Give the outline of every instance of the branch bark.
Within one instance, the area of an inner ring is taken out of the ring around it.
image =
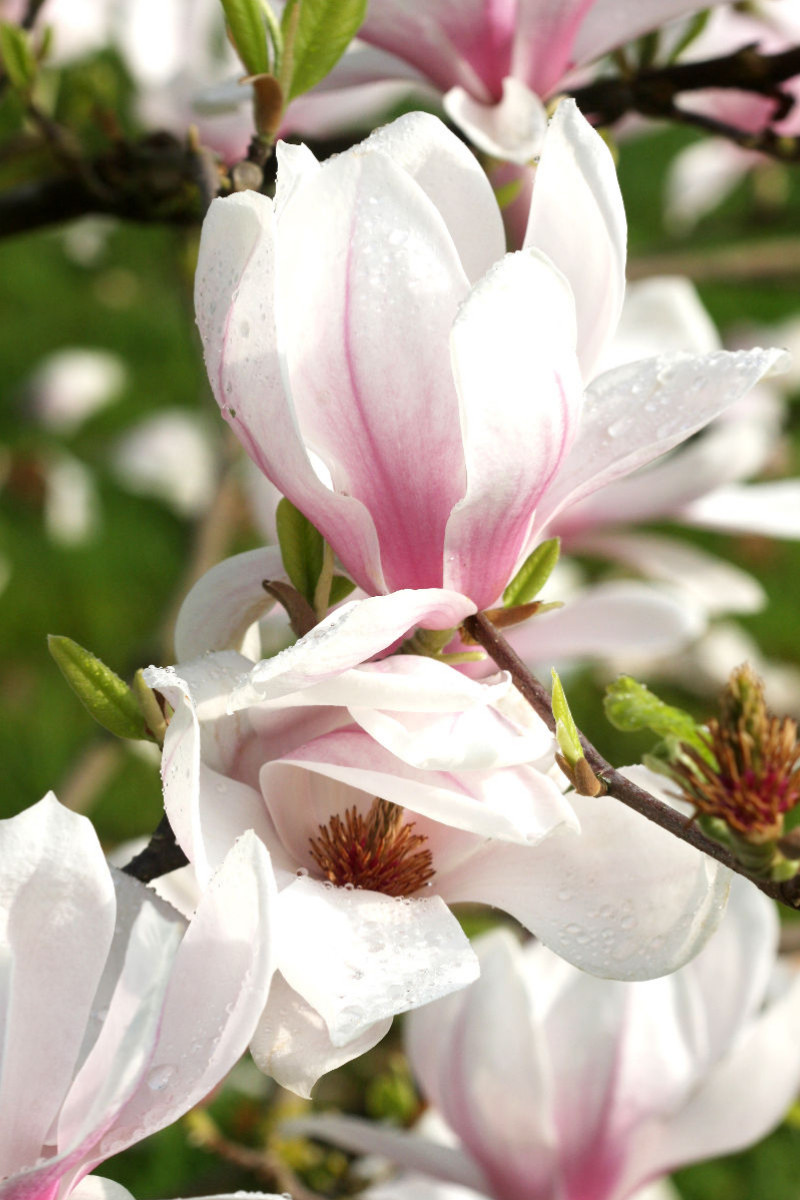
[[[613,124],[626,114],[635,112],[648,117],[667,120],[699,128],[732,141],[746,149],[758,151],[784,162],[800,162],[800,139],[777,134],[770,126],[788,116],[794,105],[794,98],[780,86],[800,73],[800,47],[792,47],[776,54],[764,54],[754,45],[748,45],[731,54],[715,58],[650,68],[613,78],[599,80],[571,92],[581,110],[597,124]],[[678,98],[684,94],[709,89],[738,90],[766,97],[774,101],[775,107],[768,127],[756,133],[743,130],[681,107]]]
[[[147,846],[121,869],[128,874],[144,883],[148,883],[159,877],[188,864],[188,860],[182,849],[176,843],[174,834],[165,815],[154,832]]]
[[[606,785],[608,794],[666,830],[749,880],[769,897],[792,908],[800,908],[800,877],[779,884],[750,875],[729,850],[703,833],[698,826],[618,772],[581,733],[580,738],[586,759],[594,772]],[[510,645],[485,614],[479,613],[466,619],[463,624],[469,635],[484,648],[498,666],[509,672],[518,690],[554,733],[556,726],[548,692],[531,673]]]

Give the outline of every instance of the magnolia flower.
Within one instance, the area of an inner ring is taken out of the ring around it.
[[[749,612],[762,608],[765,598],[760,582],[740,568],[674,536],[636,530],[636,524],[668,520],[677,525],[727,532],[800,539],[800,479],[791,479],[748,484],[744,481],[763,470],[781,449],[783,404],[763,383],[710,424],[701,435],[663,461],[614,482],[577,503],[566,505],[551,523],[548,533],[560,535],[565,550],[615,559],[645,575],[677,586],[709,614],[734,611]],[[603,365],[609,369],[644,358],[660,343],[671,350],[710,354],[719,349],[719,337],[690,282],[680,278],[656,278],[629,286],[619,326],[605,353]]]
[[[665,355],[592,376],[618,320],[624,291],[625,219],[610,152],[570,101],[564,101],[549,127],[533,194],[526,250],[505,256],[502,222],[488,182],[469,151],[432,116],[414,113],[373,134],[365,143],[320,165],[304,147],[281,145],[276,200],[249,191],[214,202],[204,224],[196,286],[197,313],[210,380],[223,413],[263,473],[319,528],[355,581],[368,593],[441,586],[466,594],[481,608],[493,603],[557,511],[674,447],[735,401],[781,359],[778,351]]]
[[[591,971],[630,979],[671,970],[697,951],[716,923],[727,892],[727,871],[613,800],[565,797],[549,773],[553,760],[552,737],[504,677],[478,682],[437,660],[406,653],[367,661],[392,646],[415,624],[449,630],[475,608],[460,595],[439,591],[402,592],[345,603],[289,649],[256,664],[239,652],[265,601],[259,581],[281,574],[278,550],[250,552],[218,566],[195,586],[182,609],[175,633],[179,667],[147,670],[146,678],[174,707],[166,736],[162,769],[166,812],[201,887],[236,837],[249,827],[267,844],[275,866],[279,889],[279,973],[251,1047],[256,1063],[286,1086],[307,1095],[318,1075],[364,1051],[385,1034],[393,1015],[465,986],[477,972],[477,963],[448,905],[461,900],[493,904],[512,914],[562,954]]]
[[[449,1131],[449,1145],[349,1118],[325,1115],[294,1126],[356,1151],[375,1152],[429,1178],[425,1195],[442,1200],[451,1194],[445,1184],[458,1184],[497,1200],[627,1200],[646,1184],[688,1163],[740,1149],[762,1137],[778,1123],[800,1087],[800,977],[775,972],[778,923],[774,906],[749,883],[736,878],[724,923],[701,953],[675,974],[658,980],[626,984],[594,979],[566,964],[541,945],[520,946],[508,931],[495,931],[476,942],[482,976],[472,987],[410,1016],[406,1027],[409,1057],[424,1094]],[[380,1190],[383,1200],[421,1195],[401,1180]]]
[[[0,1007],[5,1036],[0,1051],[0,1197],[4,1200],[64,1200],[68,1196],[115,1198],[125,1191],[107,1181],[83,1179],[98,1163],[180,1117],[219,1082],[245,1050],[267,996],[274,963],[274,882],[267,852],[253,834],[246,834],[231,851],[209,884],[190,923],[136,880],[108,867],[90,822],[60,806],[52,794],[12,819],[0,821],[0,960],[4,964],[6,989]]]
[[[646,4],[633,4],[628,0],[519,0],[502,5],[480,0],[372,0],[358,37],[418,69],[420,76],[442,91],[445,111],[478,147],[493,156],[524,163],[539,151],[546,124],[545,98],[556,95],[577,68],[596,60],[609,51],[677,17],[710,6],[693,0],[651,0]]]
[[[722,137],[706,137],[676,155],[667,176],[665,218],[677,231],[686,232],[702,217],[722,202],[747,173],[770,162],[763,154],[741,147]],[[795,0],[769,0],[768,4],[748,6],[726,5],[714,11],[700,35],[692,41],[681,58],[691,62],[727,55],[754,45],[764,54],[781,53],[796,45],[800,36],[800,4]],[[795,100],[787,114],[778,121],[773,120],[778,107],[776,98],[738,89],[707,89],[679,97],[680,107],[749,133],[757,134],[769,129],[780,135],[795,137],[800,131],[800,118],[797,101],[800,97],[800,79],[796,76],[781,84],[781,92]]]

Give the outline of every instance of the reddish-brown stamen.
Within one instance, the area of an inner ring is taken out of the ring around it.
[[[424,835],[413,833],[414,825],[403,821],[404,809],[390,802],[376,797],[366,816],[360,814],[355,806],[345,811],[343,817],[334,815],[326,826],[319,826],[319,836],[310,839],[311,855],[325,878],[337,886],[349,886],[380,892],[393,897],[410,896],[427,884],[434,874],[431,850],[418,848],[427,840]]]

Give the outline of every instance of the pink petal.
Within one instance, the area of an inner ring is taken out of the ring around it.
[[[721,4],[723,0],[677,0],[649,0],[645,6],[635,0],[594,0],[587,6],[587,12],[576,38],[573,50],[573,61],[577,64],[594,60],[610,49],[634,39],[642,34],[660,27],[670,20]]]
[[[367,18],[359,32],[359,37],[394,54],[413,65],[445,92],[455,85],[461,86],[479,99],[499,98],[503,79],[508,75],[514,26],[514,5],[493,0],[411,0],[379,0],[370,5]]]
[[[255,463],[317,525],[332,544],[349,550],[348,560],[361,580],[367,580],[372,591],[382,589],[377,539],[369,514],[355,498],[335,494],[317,476],[301,439],[278,353],[275,324],[275,259],[273,203],[251,190],[214,202],[204,220],[195,285],[195,303],[210,382],[220,408]]]
[[[310,509],[289,478],[267,472],[328,538],[348,571],[368,591],[441,586],[444,525],[453,505],[465,490],[457,402],[448,356],[448,331],[469,283],[441,214],[420,186],[384,153],[360,147],[305,175],[277,218],[275,315],[287,383],[301,437],[318,454],[331,474],[334,489],[360,501],[368,510],[378,535],[385,588],[366,576],[348,540],[328,531],[324,509]],[[272,457],[286,456],[279,434],[272,432]]]
[[[451,334],[453,368],[460,399],[463,446],[467,470],[467,491],[448,520],[445,549],[447,583],[471,596],[481,608],[492,604],[508,581],[524,546],[535,505],[557,471],[573,437],[583,394],[575,357],[574,301],[564,280],[545,258],[529,250],[505,256],[473,290],[459,312]]]

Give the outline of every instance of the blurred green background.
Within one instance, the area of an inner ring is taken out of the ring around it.
[[[53,787],[63,800],[90,814],[106,847],[153,830],[161,814],[157,761],[107,737],[91,721],[67,687],[46,649],[47,633],[65,634],[91,649],[126,679],[141,665],[169,661],[169,620],[187,584],[189,563],[209,542],[210,517],[182,517],[157,497],[132,494],[108,467],[118,440],[146,416],[176,407],[201,418],[217,441],[220,477],[228,471],[229,450],[204,374],[190,300],[198,231],[100,221],[0,240],[0,307],[3,313],[0,424],[0,565],[4,582],[0,598],[0,752],[3,770],[0,816],[13,815]],[[284,1190],[269,1169],[257,1173],[241,1149],[220,1157],[207,1149],[222,1137],[242,1148],[277,1147],[318,1192],[351,1187],[344,1156],[271,1141],[277,1114],[296,1104],[244,1067],[209,1109],[216,1126],[192,1117],[104,1165],[101,1172],[127,1185],[141,1199],[253,1188]],[[679,240],[667,233],[661,216],[664,172],[673,154],[693,138],[681,131],[660,130],[623,144],[619,169],[630,222],[632,258],[658,257],[708,273],[708,253],[722,247],[796,237],[800,215],[800,173],[773,169],[757,184],[749,180],[690,236]],[[70,347],[101,349],[121,357],[127,376],[117,400],[66,435],[45,430],[33,413],[28,380],[45,355]],[[741,619],[769,657],[800,664],[797,631],[800,545],[697,534],[695,540],[759,576],[771,600],[764,612]],[[800,1193],[800,1127],[789,1123],[753,1152],[681,1172],[677,1184],[689,1200],[796,1200]],[[404,1121],[414,1114],[416,1104],[398,1052],[399,1034],[318,1087],[319,1098]],[[703,279],[699,292],[725,335],[746,323],[772,323],[800,315],[800,279],[789,271],[777,277],[740,282]],[[62,544],[48,533],[44,507],[48,465],[66,451],[88,469],[97,491],[97,528],[80,544]],[[576,719],[612,760],[632,761],[644,746],[611,730],[603,720],[590,669],[569,686]],[[258,534],[237,510],[219,554],[257,543]],[[785,473],[800,473],[798,408],[791,405]],[[105,85],[121,104],[126,83],[113,63],[101,62]],[[702,713],[703,702],[671,685],[661,693]],[[0,110],[0,133],[17,119],[7,100]]]

